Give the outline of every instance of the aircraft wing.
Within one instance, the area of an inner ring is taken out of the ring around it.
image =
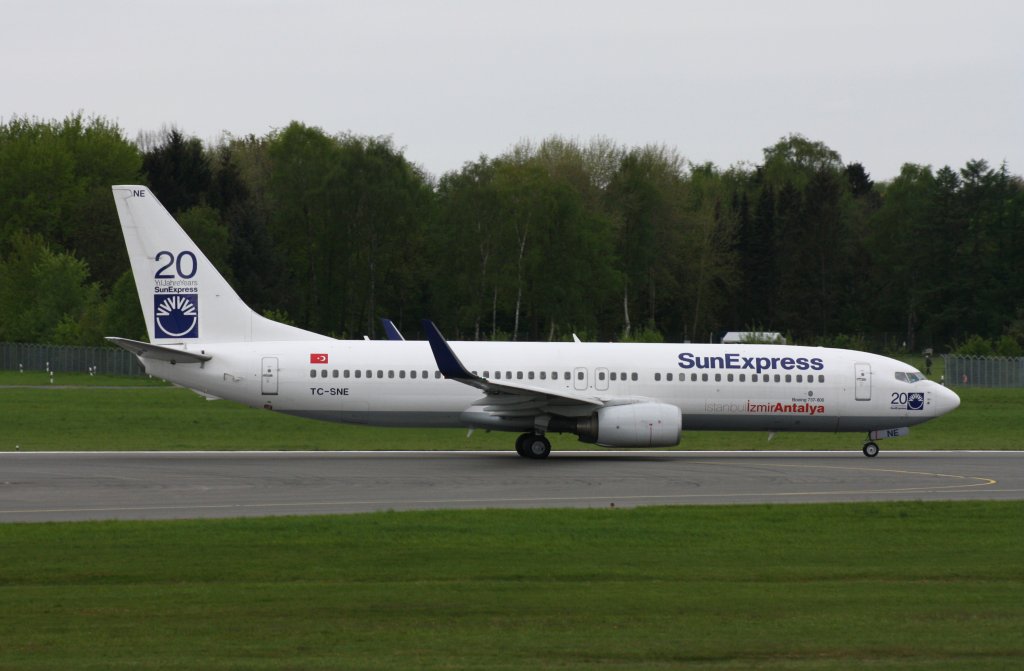
[[[539,412],[549,412],[560,408],[564,410],[580,406],[601,407],[607,404],[605,400],[591,395],[562,390],[557,391],[541,387],[492,381],[473,374],[463,365],[433,322],[429,320],[421,320],[439,370],[445,378],[457,381],[484,391],[489,397],[479,403],[486,411],[506,417],[535,415]]]
[[[159,345],[118,337],[109,337],[105,339],[140,357],[174,363],[203,363],[212,359],[210,355],[191,352],[167,346]]]

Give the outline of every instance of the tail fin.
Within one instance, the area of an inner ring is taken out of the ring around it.
[[[151,343],[203,343],[302,340],[329,340],[324,336],[266,319],[252,311],[241,299],[174,219],[145,186],[112,186],[114,198]]]

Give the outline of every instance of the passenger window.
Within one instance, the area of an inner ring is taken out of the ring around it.
[[[752,374],[751,378],[752,382],[757,382],[759,381],[758,376],[758,374]]]
[[[399,378],[401,379],[405,379],[406,375],[406,371],[402,370],[400,370],[399,373]]]
[[[696,382],[698,379],[698,377],[696,373],[692,373],[691,376],[691,381]]]
[[[423,379],[427,379],[429,376],[428,371],[424,370],[422,372],[422,377]]]
[[[577,379],[580,380],[584,380],[584,376],[585,376],[583,371],[579,371],[577,374]]]
[[[633,381],[637,381],[638,379],[638,374],[635,372],[634,371],[631,375],[631,380]]]
[[[606,376],[605,372],[601,371],[598,374],[598,379],[602,381],[606,380]]]
[[[716,382],[720,382],[722,378],[720,373],[716,373],[715,376],[715,380]]]
[[[310,376],[311,378],[315,378],[316,376],[316,370],[310,370]]]
[[[730,374],[727,374],[727,380],[728,382],[732,382],[734,381],[734,377],[732,373],[728,373]]]
[[[440,379],[442,376],[440,372],[441,371],[435,371],[434,374],[435,379]]]
[[[667,381],[671,382],[673,379],[673,374],[671,373],[667,373],[666,376],[666,381]]]
[[[741,383],[746,381],[746,377],[745,374],[741,373],[740,375],[739,373],[739,382],[741,382]]]
[[[795,378],[795,379],[797,383],[801,383],[803,381],[802,376],[803,378],[802,374],[797,374]]]
[[[777,383],[781,382],[781,375],[779,374],[775,374],[774,379],[775,377],[775,382]]]
[[[410,372],[410,378],[412,379],[416,379],[417,377],[417,371],[413,370],[411,371]]]
[[[539,376],[540,376],[540,380],[546,380],[546,371],[540,371]]]
[[[328,374],[327,371],[327,369],[323,369],[321,372],[321,376],[322,378],[326,378]]]
[[[367,379],[371,379],[373,376],[373,371],[371,370],[367,370],[366,373],[366,377]]]
[[[654,376],[654,380],[656,381],[660,381],[661,379],[661,374],[659,373],[655,373]]]
[[[534,380],[535,378],[535,373],[532,371],[531,371],[527,373],[527,376],[529,380]]]
[[[610,380],[612,381],[616,381],[617,377],[617,375],[615,372],[611,372],[610,375]]]
[[[359,378],[361,378],[361,375],[362,371],[360,370],[355,370],[354,373],[354,377],[358,379]]]
[[[388,373],[388,377],[389,379],[393,379],[395,376],[395,371],[393,370],[389,370]]]
[[[347,379],[348,378],[350,377],[350,370],[346,369],[343,373],[343,377]]]
[[[825,378],[824,375],[819,375],[818,378],[819,383],[823,383],[825,382]]]
[[[785,377],[785,381],[786,383],[790,383],[792,381],[792,377],[790,374],[786,374]]]
[[[335,368],[332,372],[332,377],[334,378],[338,378],[339,376],[339,371],[336,369]]]

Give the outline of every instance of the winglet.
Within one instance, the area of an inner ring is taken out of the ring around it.
[[[477,380],[481,379],[468,371],[450,347],[436,326],[431,320],[423,319],[421,325],[426,335],[439,370],[445,378],[463,381]]]
[[[388,340],[397,341],[404,341],[404,338],[391,319],[381,318],[381,322]]]

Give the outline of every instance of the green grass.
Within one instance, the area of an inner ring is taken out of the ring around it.
[[[192,392],[141,378],[110,378],[125,384],[146,384],[147,389],[71,388],[0,388],[0,451],[96,450],[349,450],[362,449],[385,450],[512,449],[513,434],[477,431],[468,439],[465,430],[388,429],[316,422],[253,409],[225,401],[207,401]],[[953,413],[913,429],[908,437],[881,443],[883,449],[1024,449],[1024,389],[996,389],[962,388],[962,406]],[[769,442],[765,433],[731,432],[685,432],[679,450],[835,449],[859,450],[862,437],[858,434],[814,434],[782,433]],[[553,436],[554,449],[587,449],[572,436]],[[0,374],[0,385],[7,381],[18,373]]]
[[[684,667],[698,669],[1004,669],[1021,665],[1024,652],[1024,502],[975,502],[654,508],[619,510],[445,511],[323,517],[141,523],[121,522],[0,526],[0,668],[156,669],[303,668],[418,669],[659,669]]]
[[[276,668],[369,669],[849,669],[1006,669],[1024,664],[1024,501],[826,505],[646,508],[623,510],[444,511],[321,517],[164,522],[0,524],[0,669],[272,669]],[[142,378],[81,378],[78,389],[0,389],[0,450],[139,449],[510,449],[510,435],[454,430],[397,430],[318,423],[214,401]],[[1024,428],[1024,390],[963,389],[963,406],[952,414],[913,430],[909,438],[883,443],[883,449],[1020,449]],[[768,444],[763,433],[685,433],[681,449],[859,449],[859,435],[783,434]],[[584,447],[570,437],[555,437],[556,450]],[[0,373],[0,385],[23,384],[11,375]]]

